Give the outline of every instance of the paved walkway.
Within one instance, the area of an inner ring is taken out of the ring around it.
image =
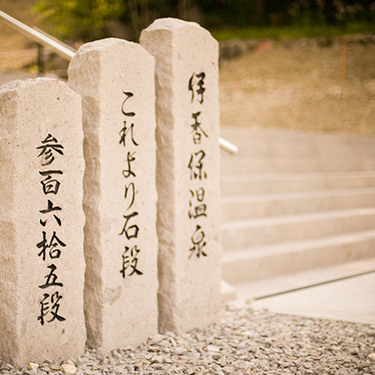
[[[267,309],[272,312],[298,315],[315,318],[330,319],[361,323],[375,324],[375,258],[349,263],[329,268],[315,270],[288,276],[237,286],[237,304],[249,303],[255,309]]]

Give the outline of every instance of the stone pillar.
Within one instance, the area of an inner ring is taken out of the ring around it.
[[[0,212],[0,355],[3,360],[19,365],[25,365],[30,361],[39,362],[81,355],[84,351],[86,336],[83,308],[84,265],[83,244],[84,214],[82,208],[82,185],[84,166],[82,147],[83,138],[82,125],[81,98],[63,83],[52,78],[10,82],[0,88],[0,200],[2,206]]]
[[[219,147],[218,142],[219,128],[218,79],[218,44],[207,31],[197,24],[174,19],[159,19],[141,33],[141,45],[154,56],[156,76],[157,159],[158,220],[159,256],[159,331],[172,330],[176,332],[182,332],[218,321],[220,305],[221,253],[219,241]]]
[[[118,39],[111,38],[86,44],[81,47],[71,62],[68,70],[70,86],[83,96],[84,153],[86,165],[84,181],[84,209],[86,217],[85,234],[85,258],[87,263],[85,285],[85,313],[88,336],[88,346],[101,347],[108,350],[129,345],[135,346],[157,332],[157,265],[155,151],[155,116],[154,59],[139,45]]]

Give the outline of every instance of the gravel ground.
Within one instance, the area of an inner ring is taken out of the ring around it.
[[[203,330],[194,330],[186,334],[178,336],[172,333],[157,335],[136,349],[130,348],[115,350],[108,354],[100,350],[87,350],[84,356],[71,359],[62,363],[45,362],[39,365],[30,363],[28,368],[20,369],[0,362],[0,374],[62,374],[92,375],[107,374],[236,374],[263,374],[268,375],[285,374],[318,375],[333,374],[338,375],[375,374],[375,326],[328,320],[323,320],[271,313],[266,311],[253,310],[249,307],[225,307],[222,312],[222,319],[220,324],[213,325]]]

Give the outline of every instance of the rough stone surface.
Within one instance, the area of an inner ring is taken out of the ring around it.
[[[356,375],[375,374],[375,362],[368,359],[375,345],[375,327],[370,325],[350,323],[331,320],[323,320],[270,313],[266,311],[257,311],[247,307],[239,308],[230,307],[222,311],[220,324],[214,324],[204,329],[195,329],[182,335],[176,335],[170,332],[150,338],[138,348],[125,347],[104,355],[102,350],[87,350],[85,354],[72,359],[77,369],[77,375],[98,375],[109,374],[113,375],[134,374],[154,375],[177,374],[214,374],[257,375],[261,374],[274,375],[335,375],[339,374]],[[38,375],[56,374],[63,375],[59,363],[43,362],[36,371]],[[27,369],[14,368],[8,364],[0,362],[0,374],[23,375],[28,374]],[[57,369],[55,373],[52,368]]]
[[[221,255],[218,224],[219,214],[219,151],[218,144],[219,122],[218,87],[218,45],[207,30],[194,23],[171,19],[159,19],[142,32],[140,41],[141,45],[155,57],[157,137],[158,236],[159,240],[159,331],[184,332],[195,327],[201,327],[218,320],[220,307]]]
[[[66,363],[61,365],[61,370],[62,370],[64,374],[69,375],[75,375],[77,372],[76,367],[74,365]]]
[[[82,185],[84,165],[82,147],[82,125],[81,98],[63,83],[52,79],[37,79],[22,81],[15,81],[5,85],[0,90],[0,199],[2,205],[0,223],[1,242],[0,257],[0,357],[15,364],[64,358],[83,353],[86,339],[83,309],[84,266],[83,243],[84,214],[82,208]]]
[[[86,166],[84,181],[84,208],[86,217],[85,234],[85,257],[87,266],[85,284],[85,314],[88,333],[88,345],[109,350],[126,345],[138,345],[151,335],[157,333],[157,253],[156,220],[155,153],[155,115],[154,60],[143,48],[136,44],[111,38],[86,44],[79,49],[69,66],[69,85],[83,96],[84,151]]]

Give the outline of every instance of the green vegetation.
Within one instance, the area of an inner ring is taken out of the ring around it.
[[[273,38],[319,36],[338,36],[356,33],[375,33],[375,0],[216,0],[39,0],[35,8],[42,18],[53,26],[53,31],[58,33],[60,37],[71,38],[79,38],[86,41],[111,35],[110,24],[114,22],[121,25],[128,39],[137,39],[141,30],[149,25],[155,18],[164,17],[177,17],[183,19],[197,21],[213,32],[218,39],[244,38]]]
[[[192,0],[79,0],[39,0],[33,10],[40,14],[41,20],[50,25],[50,29],[60,37],[74,39],[78,38],[87,41],[103,37],[110,36],[111,32],[109,26],[110,23],[114,21],[122,25],[128,39],[137,39],[141,30],[149,25],[154,19],[162,17],[178,17],[182,19],[190,19],[189,12],[193,9]]]
[[[324,25],[300,26],[302,27],[294,26],[266,27],[230,28],[225,28],[212,31],[213,36],[218,40],[245,39],[275,39],[292,38],[315,37],[335,37],[358,34],[367,35],[375,34],[375,24],[357,23],[351,23],[344,26]]]
[[[41,15],[42,20],[46,21],[52,25],[53,31],[61,36],[74,38],[78,37],[86,40],[99,38],[105,35],[104,30],[106,25],[110,20],[114,19],[125,10],[121,1],[115,0],[97,0],[93,1],[89,0],[43,0],[38,2],[33,9]]]

